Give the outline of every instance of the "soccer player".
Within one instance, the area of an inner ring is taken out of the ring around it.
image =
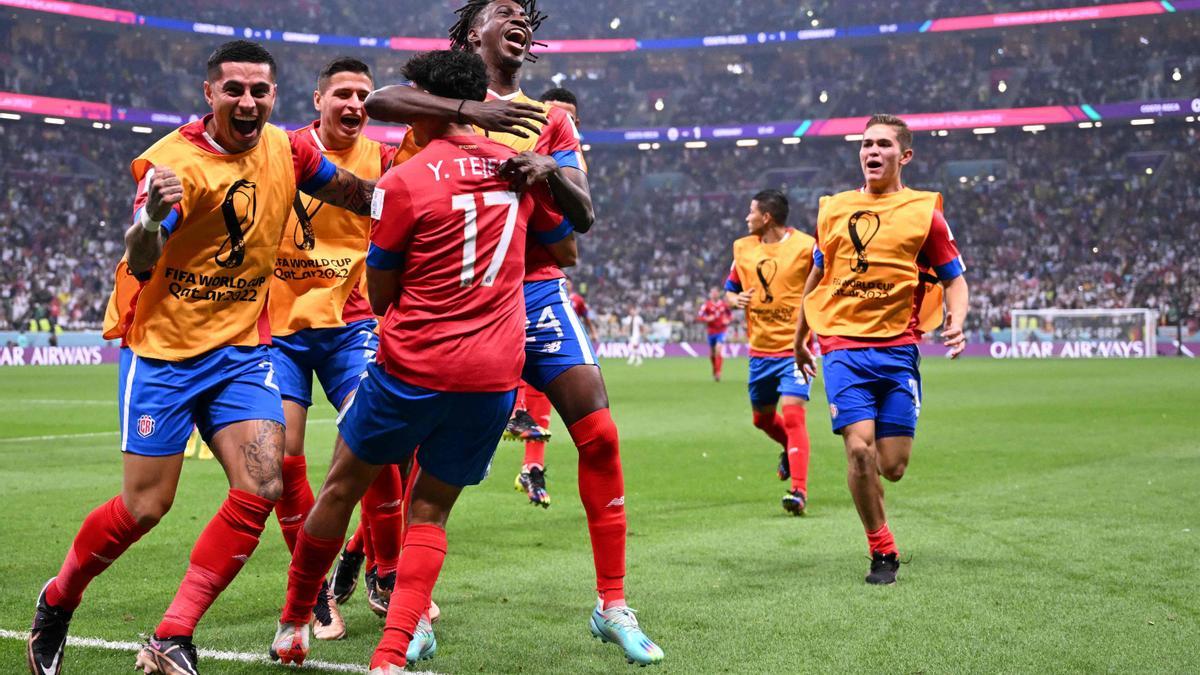
[[[627,342],[629,353],[627,364],[635,366],[642,366],[643,358],[640,348],[644,321],[637,306],[631,304],[628,308],[626,317],[622,321],[623,326],[627,331]]]
[[[327,207],[320,201],[297,194],[280,248],[271,285],[269,307],[272,332],[272,360],[283,403],[286,426],[282,468],[283,490],[275,509],[289,551],[294,551],[296,535],[314,501],[307,475],[304,442],[308,408],[312,405],[312,380],[315,372],[330,403],[340,410],[345,405],[378,347],[375,317],[363,293],[370,218]],[[320,119],[290,134],[294,143],[311,147],[336,165],[372,180],[381,176],[397,158],[397,148],[372,141],[363,135],[367,120],[363,103],[374,87],[369,67],[357,58],[337,57],[321,69],[312,98]],[[377,583],[390,589],[399,552],[404,483],[397,468],[389,467],[363,499],[363,518],[372,538]],[[317,639],[341,639],[346,633],[345,624],[327,587],[323,587],[317,607],[314,634]]]
[[[708,342],[710,349],[710,359],[714,381],[720,382],[723,363],[723,347],[728,326],[732,323],[733,316],[719,289],[714,288],[710,290],[709,298],[702,306],[697,315],[697,320],[706,324]]]
[[[412,124],[423,150],[410,161],[391,170],[380,180],[373,206],[374,225],[367,265],[371,303],[377,314],[385,315],[377,364],[372,364],[341,418],[332,467],[299,537],[289,576],[287,599],[271,654],[287,663],[302,663],[308,652],[307,628],[323,576],[339,550],[353,508],[384,465],[405,463],[416,453],[419,467],[412,489],[409,522],[383,637],[370,662],[371,673],[399,673],[407,663],[430,657],[437,648],[427,615],[432,590],[446,554],[446,520],[462,488],[483,481],[511,410],[523,360],[524,320],[520,291],[527,229],[542,243],[574,256],[571,225],[556,211],[546,186],[538,184],[519,196],[498,169],[515,151],[476,134],[469,125],[428,118]],[[450,50],[421,54],[408,61],[403,72],[419,88],[443,96],[482,100],[488,78],[482,61],[473,54]]]
[[[195,423],[223,467],[231,485],[225,500],[194,546],[185,576],[170,607],[136,659],[146,673],[196,673],[197,652],[191,638],[197,623],[253,552],[280,493],[284,422],[279,391],[268,349],[267,294],[280,238],[297,188],[332,205],[368,214],[374,184],[330,163],[309,147],[291,142],[285,132],[267,123],[276,97],[274,58],[258,44],[239,40],[219,46],[208,59],[204,94],[213,112],[163,137],[131,163],[131,171],[138,184],[133,222],[126,233],[126,253],[117,270],[115,287],[106,316],[106,338],[123,340],[118,397],[124,481],[121,494],[88,514],[59,571],[41,591],[27,649],[28,665],[36,673],[57,673],[61,668],[69,622],[88,584],[161,520],[171,506],[179,480],[187,439]]]
[[[942,337],[952,359],[965,349],[964,323],[969,297],[963,262],[942,211],[942,195],[906,188],[901,172],[913,159],[912,134],[904,120],[891,115],[874,115],[867,124],[858,154],[865,184],[859,189],[821,198],[813,269],[805,287],[805,301],[796,326],[796,363],[809,377],[815,373],[814,356],[807,343],[810,329],[816,333],[823,356],[825,385],[834,432],[842,436],[848,463],[848,485],[866,533],[871,561],[867,584],[894,584],[899,566],[898,551],[885,514],[881,475],[892,483],[902,478],[909,463],[921,404],[921,382],[918,347],[924,291],[921,268],[932,268],[943,286],[947,309]]]
[[[794,327],[804,285],[811,267],[813,237],[787,225],[789,206],[786,196],[778,190],[763,190],[753,197],[746,220],[749,235],[734,242],[734,262],[725,286],[727,303],[746,312],[747,333],[750,350],[749,392],[754,425],[783,447],[778,468],[779,479],[791,481],[791,487],[782,500],[783,509],[796,516],[805,516],[808,496],[807,478],[810,446],[806,425],[806,404],[809,398],[809,386],[795,362]],[[782,421],[776,407],[782,407]]]
[[[625,498],[617,428],[611,417],[605,385],[592,348],[566,296],[563,273],[546,249],[535,242],[527,255],[524,291],[527,316],[525,382],[547,394],[578,450],[579,491],[588,522],[597,579],[598,600],[588,624],[594,636],[619,645],[627,658],[643,664],[660,663],[663,651],[641,632],[635,613],[627,606],[624,587],[626,536]],[[548,107],[525,96],[520,88],[520,71],[533,43],[533,34],[544,18],[533,0],[470,0],[458,10],[459,19],[450,30],[451,48],[480,54],[489,70],[489,98],[510,100],[522,116],[509,133],[487,135],[520,153],[506,164],[508,176],[520,183],[547,182],[558,206],[580,233],[589,230],[594,218],[579,138],[569,116],[559,108]],[[371,117],[390,122],[406,122],[428,115],[455,122],[478,114],[477,104],[464,100],[432,96],[408,87],[392,86],[373,93],[366,103]]]

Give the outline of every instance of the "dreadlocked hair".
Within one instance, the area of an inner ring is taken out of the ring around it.
[[[468,39],[469,32],[481,12],[496,0],[468,0],[465,5],[455,11],[459,18],[455,24],[449,29],[450,46],[452,50],[467,51],[473,50]],[[531,31],[535,33],[547,16],[537,8],[537,0],[513,0],[525,11]],[[531,52],[526,55],[526,61],[533,63],[539,58]],[[546,47],[545,43],[533,40],[531,46]]]

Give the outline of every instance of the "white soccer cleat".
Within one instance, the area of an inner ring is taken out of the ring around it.
[[[289,624],[280,623],[270,650],[270,657],[284,664],[302,665],[309,652],[310,644],[310,628],[308,624]]]

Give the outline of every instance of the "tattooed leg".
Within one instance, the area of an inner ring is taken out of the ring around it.
[[[284,442],[284,426],[271,420],[251,420],[230,425],[215,433],[211,444],[214,454],[225,470],[231,488],[245,491],[271,501],[277,501],[282,491],[281,466]]]

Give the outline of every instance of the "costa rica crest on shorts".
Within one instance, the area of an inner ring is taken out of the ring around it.
[[[149,415],[141,415],[137,421],[137,432],[143,439],[153,434],[155,426],[155,419]]]

